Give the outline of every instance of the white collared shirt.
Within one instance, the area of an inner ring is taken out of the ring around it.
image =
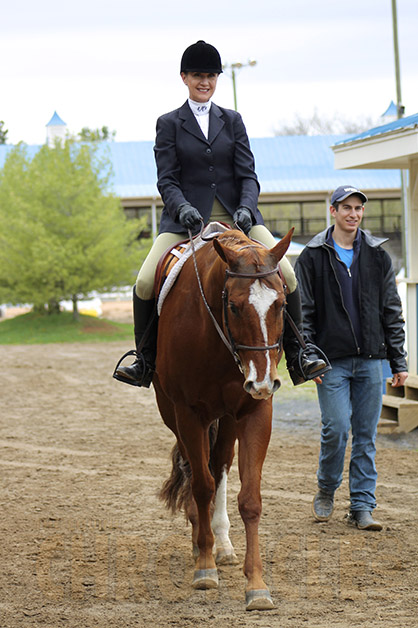
[[[208,139],[209,121],[209,113],[211,105],[211,100],[206,103],[199,103],[188,98],[188,102],[190,107],[206,139]]]

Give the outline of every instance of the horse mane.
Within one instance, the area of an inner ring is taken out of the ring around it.
[[[266,253],[268,250],[264,245],[257,241],[251,239],[239,230],[232,229],[223,233],[217,238],[220,243],[230,249],[239,254],[240,266],[245,267],[253,267],[257,273],[261,268],[266,265]]]

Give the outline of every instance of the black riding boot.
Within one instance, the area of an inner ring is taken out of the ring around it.
[[[136,293],[134,285],[133,295],[134,334],[135,338],[136,351],[129,351],[120,359],[113,374],[114,378],[125,383],[136,386],[150,387],[155,368],[157,336],[158,318],[155,306],[155,299],[145,300],[139,298]],[[129,366],[120,366],[121,361],[128,355],[135,355],[137,359]]]
[[[287,318],[289,314],[303,340],[302,314],[299,288],[297,287],[295,291],[287,295],[287,312],[284,331],[283,342],[288,371],[293,383],[295,386],[323,374],[331,368],[327,358],[319,348],[312,344],[303,346],[296,336]]]

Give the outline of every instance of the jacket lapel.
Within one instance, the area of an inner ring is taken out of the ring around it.
[[[209,115],[209,135],[208,140],[205,138],[195,117],[189,106],[187,100],[179,110],[179,116],[182,121],[182,128],[193,135],[200,140],[210,144],[214,141],[224,126],[224,122],[222,118],[222,112],[220,108],[212,102]]]
[[[179,116],[182,120],[182,126],[185,130],[193,135],[197,138],[202,141],[207,142],[194,115],[189,106],[187,100],[179,111]]]
[[[213,143],[213,142],[224,126],[224,122],[222,118],[222,112],[220,108],[212,102],[210,110],[209,119],[209,143]]]

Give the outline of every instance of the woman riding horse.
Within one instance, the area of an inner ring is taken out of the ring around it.
[[[201,40],[186,49],[182,55],[180,73],[190,97],[181,107],[160,117],[157,121],[156,141],[154,148],[158,177],[158,188],[164,204],[158,235],[139,272],[133,294],[134,332],[137,350],[135,362],[129,366],[117,366],[113,375],[118,380],[132,385],[149,387],[155,370],[157,327],[158,319],[155,312],[154,277],[159,258],[167,249],[188,237],[187,230],[196,233],[203,223],[214,221],[233,223],[251,238],[271,248],[278,242],[265,226],[257,204],[260,188],[254,168],[254,158],[250,148],[248,137],[240,113],[220,107],[211,101],[222,69],[221,57],[215,47]],[[285,324],[284,347],[288,369],[294,385],[320,375],[329,368],[312,344],[302,351],[299,342],[289,324]],[[302,319],[299,290],[293,268],[287,259],[283,258],[281,266],[287,287],[287,311],[301,333]]]

